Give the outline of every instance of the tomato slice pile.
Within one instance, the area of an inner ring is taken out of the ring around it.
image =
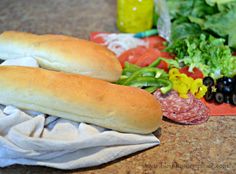
[[[128,50],[121,54],[118,58],[123,68],[126,61],[127,62],[143,67],[147,66],[157,59],[158,57],[162,57],[170,59],[174,58],[175,57],[169,54],[169,53],[161,51],[165,48],[164,42],[165,44],[165,39],[159,36],[153,36],[151,37],[145,38],[144,40],[148,42],[149,46],[148,48],[144,47],[139,47]],[[159,65],[157,67],[166,70],[164,71],[168,71],[168,65],[166,62],[162,61],[161,61]]]
[[[188,70],[189,68],[190,67],[186,66],[182,68],[181,67],[180,72],[185,74],[189,77],[192,77],[193,79],[202,78],[204,77],[203,73],[199,69],[195,67],[193,70],[193,72],[189,72]]]
[[[159,57],[163,57],[168,59],[172,59],[175,57],[168,52],[164,52],[166,40],[163,38],[159,36],[152,36],[142,39],[147,42],[148,42],[148,48],[141,46],[140,46],[136,48],[130,49],[122,53],[118,58],[123,68],[125,63],[126,62],[130,62],[129,63],[138,65],[139,66],[143,67],[147,66],[157,59]],[[190,77],[194,79],[201,78],[203,78],[203,74],[199,69],[195,68],[194,67],[193,72],[188,72],[188,67],[184,67],[180,69],[180,73],[184,73]],[[98,34],[105,34],[107,33],[93,32],[92,32],[90,36],[90,40],[100,44],[104,43],[104,41],[101,37],[97,37]],[[168,71],[168,65],[165,61],[161,61],[159,65],[157,67],[166,70],[164,71]]]
[[[144,38],[143,40],[148,42],[149,43],[149,47],[152,48],[156,48],[160,50],[162,50],[166,48],[165,45],[166,40],[160,36],[151,36],[147,38]]]
[[[174,58],[169,53],[165,52],[161,52],[160,50],[153,48],[138,47],[126,51],[118,57],[119,60],[123,68],[126,61],[127,62],[143,67],[147,66],[157,59],[158,57],[162,57],[170,59]],[[163,61],[162,60],[158,66],[158,68],[161,68],[167,71],[168,69],[168,64],[165,62]]]

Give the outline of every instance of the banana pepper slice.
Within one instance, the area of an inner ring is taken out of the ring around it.
[[[207,90],[207,88],[203,83],[202,79],[199,78],[199,79],[194,80],[193,78],[189,77],[185,74],[184,73],[180,73],[178,69],[176,68],[171,68],[169,72],[169,80],[172,81],[173,85],[173,89],[178,92],[179,96],[183,98],[188,98],[188,93],[191,92],[195,97],[200,99],[201,98],[204,96]]]

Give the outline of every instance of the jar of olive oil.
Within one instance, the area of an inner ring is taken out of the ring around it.
[[[136,33],[151,29],[153,24],[153,16],[154,4],[154,0],[117,0],[117,26],[120,32]]]

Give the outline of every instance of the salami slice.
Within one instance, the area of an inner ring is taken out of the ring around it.
[[[194,99],[193,105],[191,109],[185,112],[179,113],[167,112],[166,117],[176,122],[186,124],[199,124],[204,122],[208,120],[209,116],[209,111],[207,107],[199,100],[198,99]]]
[[[189,98],[185,99],[178,96],[177,92],[173,91],[166,95],[162,95],[159,90],[154,93],[154,94],[156,98],[160,101],[161,105],[162,105],[163,115],[173,121],[184,124],[199,124],[204,122],[208,120],[209,116],[209,110],[204,103],[197,99],[191,94],[189,94]]]
[[[194,97],[191,93],[188,94],[188,98],[183,98],[179,97],[178,93],[177,92],[173,90],[166,94],[162,94],[159,89],[154,94],[154,95],[160,102],[162,106],[163,110],[163,112],[167,112],[180,113],[185,112],[191,109],[193,105]]]

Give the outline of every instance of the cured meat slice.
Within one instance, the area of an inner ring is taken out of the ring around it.
[[[203,103],[199,100],[198,99],[194,99],[193,105],[191,109],[185,112],[180,113],[166,112],[166,117],[176,122],[186,124],[199,124],[204,122],[208,120],[209,116],[209,111],[207,107],[206,107],[204,103]]]
[[[189,98],[185,99],[182,98],[178,96],[177,92],[173,91],[166,95],[162,95],[159,91],[155,91],[154,95],[160,102],[162,106],[163,114],[166,117],[173,121],[184,124],[199,124],[204,122],[208,120],[209,116],[209,110],[206,106],[201,100],[197,99],[191,94],[189,94]]]
[[[180,97],[179,96],[177,92],[173,90],[166,94],[162,94],[159,89],[154,93],[154,95],[160,102],[162,106],[163,110],[163,112],[172,112],[176,114],[179,113],[185,112],[191,109],[193,105],[194,97],[190,92],[188,95],[189,97],[185,99]]]

